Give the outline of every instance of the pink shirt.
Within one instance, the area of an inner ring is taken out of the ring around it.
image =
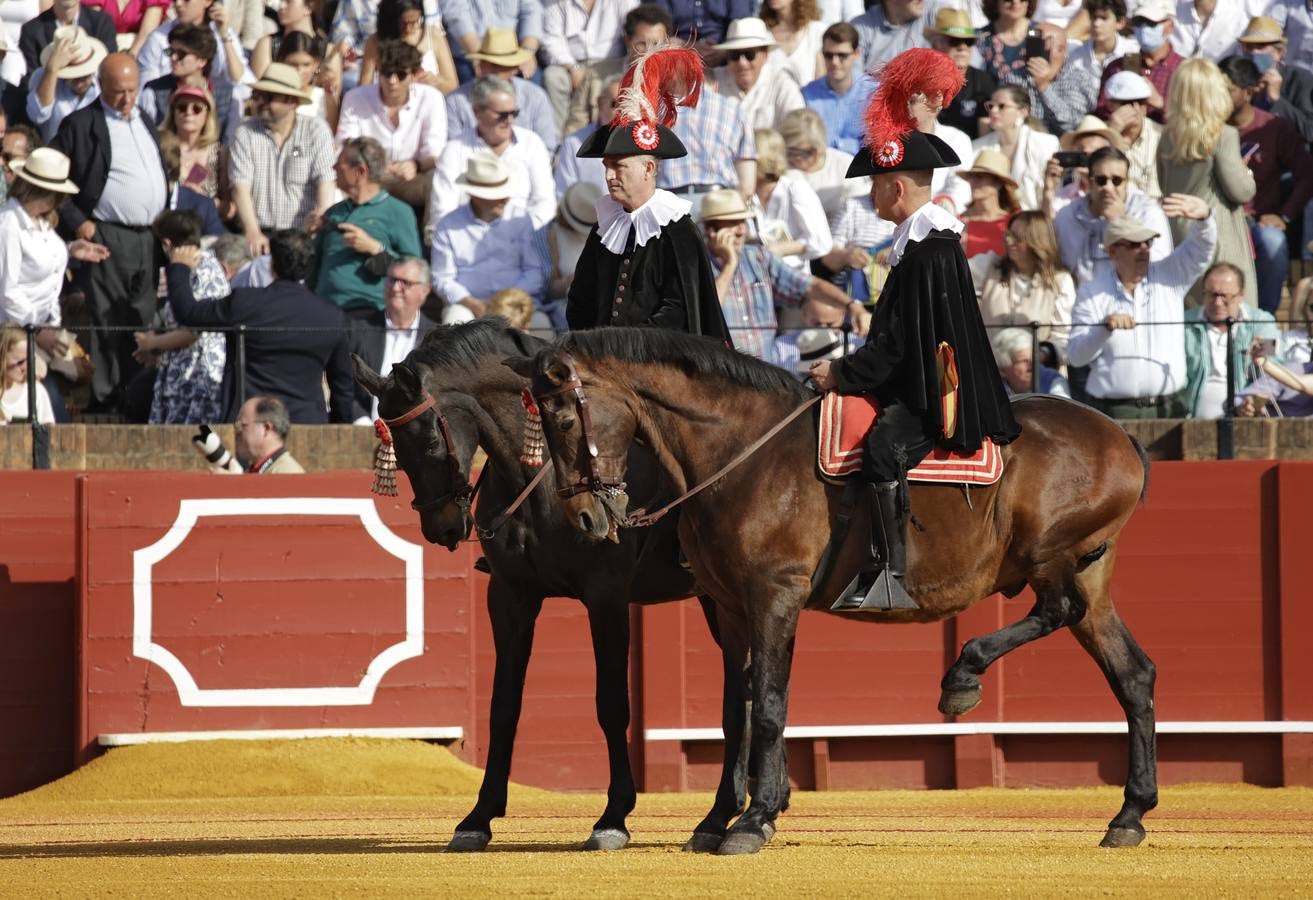
[[[126,0],[121,10],[116,0],[83,0],[83,6],[100,9],[114,21],[117,34],[133,34],[138,31],[145,14],[149,8],[156,7],[166,10],[171,4],[171,0]],[[113,53],[116,48],[108,48]]]

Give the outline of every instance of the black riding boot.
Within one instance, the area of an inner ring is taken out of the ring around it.
[[[905,524],[898,481],[868,484],[871,525],[871,559],[843,595],[830,609],[837,611],[869,609],[873,610],[918,609],[918,605],[905,588],[906,565]]]

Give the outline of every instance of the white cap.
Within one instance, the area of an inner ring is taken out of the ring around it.
[[[1160,23],[1175,16],[1176,4],[1171,0],[1140,0],[1131,14],[1131,18],[1143,18]]]
[[[1109,78],[1106,87],[1106,93],[1107,99],[1122,102],[1141,100],[1146,100],[1151,96],[1152,90],[1148,81],[1142,76],[1136,73],[1128,71],[1119,71]]]

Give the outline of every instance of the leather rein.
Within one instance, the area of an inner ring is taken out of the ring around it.
[[[655,523],[676,507],[717,482],[749,458],[800,416],[804,412],[822,399],[823,395],[818,394],[799,405],[780,421],[713,474],[662,507],[650,513],[641,509],[627,515],[619,524],[626,528],[644,527]],[[625,489],[626,485],[622,480],[602,478],[597,467],[598,450],[591,434],[591,417],[588,410],[588,400],[577,374],[559,388],[547,393],[534,395],[537,401],[573,392],[579,411],[583,438],[589,450],[588,474],[582,474],[573,485],[558,489],[558,494],[565,499],[586,491],[614,494]]]
[[[452,484],[456,485],[451,492],[436,498],[422,501],[417,498],[411,502],[412,509],[418,512],[430,510],[454,501],[472,522],[471,508],[491,466],[485,465],[475,483],[471,484],[467,476],[461,472],[449,423],[433,395],[426,391],[423,400],[416,406],[396,417],[381,419],[391,429],[409,423],[431,409],[436,416],[438,427],[447,450],[447,460]],[[480,538],[490,539],[519,508],[541,482],[551,465],[550,461],[540,467],[539,471],[509,506],[493,520],[486,529],[474,524]]]

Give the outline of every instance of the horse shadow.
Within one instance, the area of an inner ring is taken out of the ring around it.
[[[83,859],[106,858],[151,858],[247,855],[377,855],[445,852],[445,839],[426,840],[367,837],[306,837],[302,838],[218,838],[100,841],[42,844],[0,844],[0,859]],[[583,853],[580,842],[518,841],[491,844],[483,853]],[[658,844],[634,845],[660,848]]]

